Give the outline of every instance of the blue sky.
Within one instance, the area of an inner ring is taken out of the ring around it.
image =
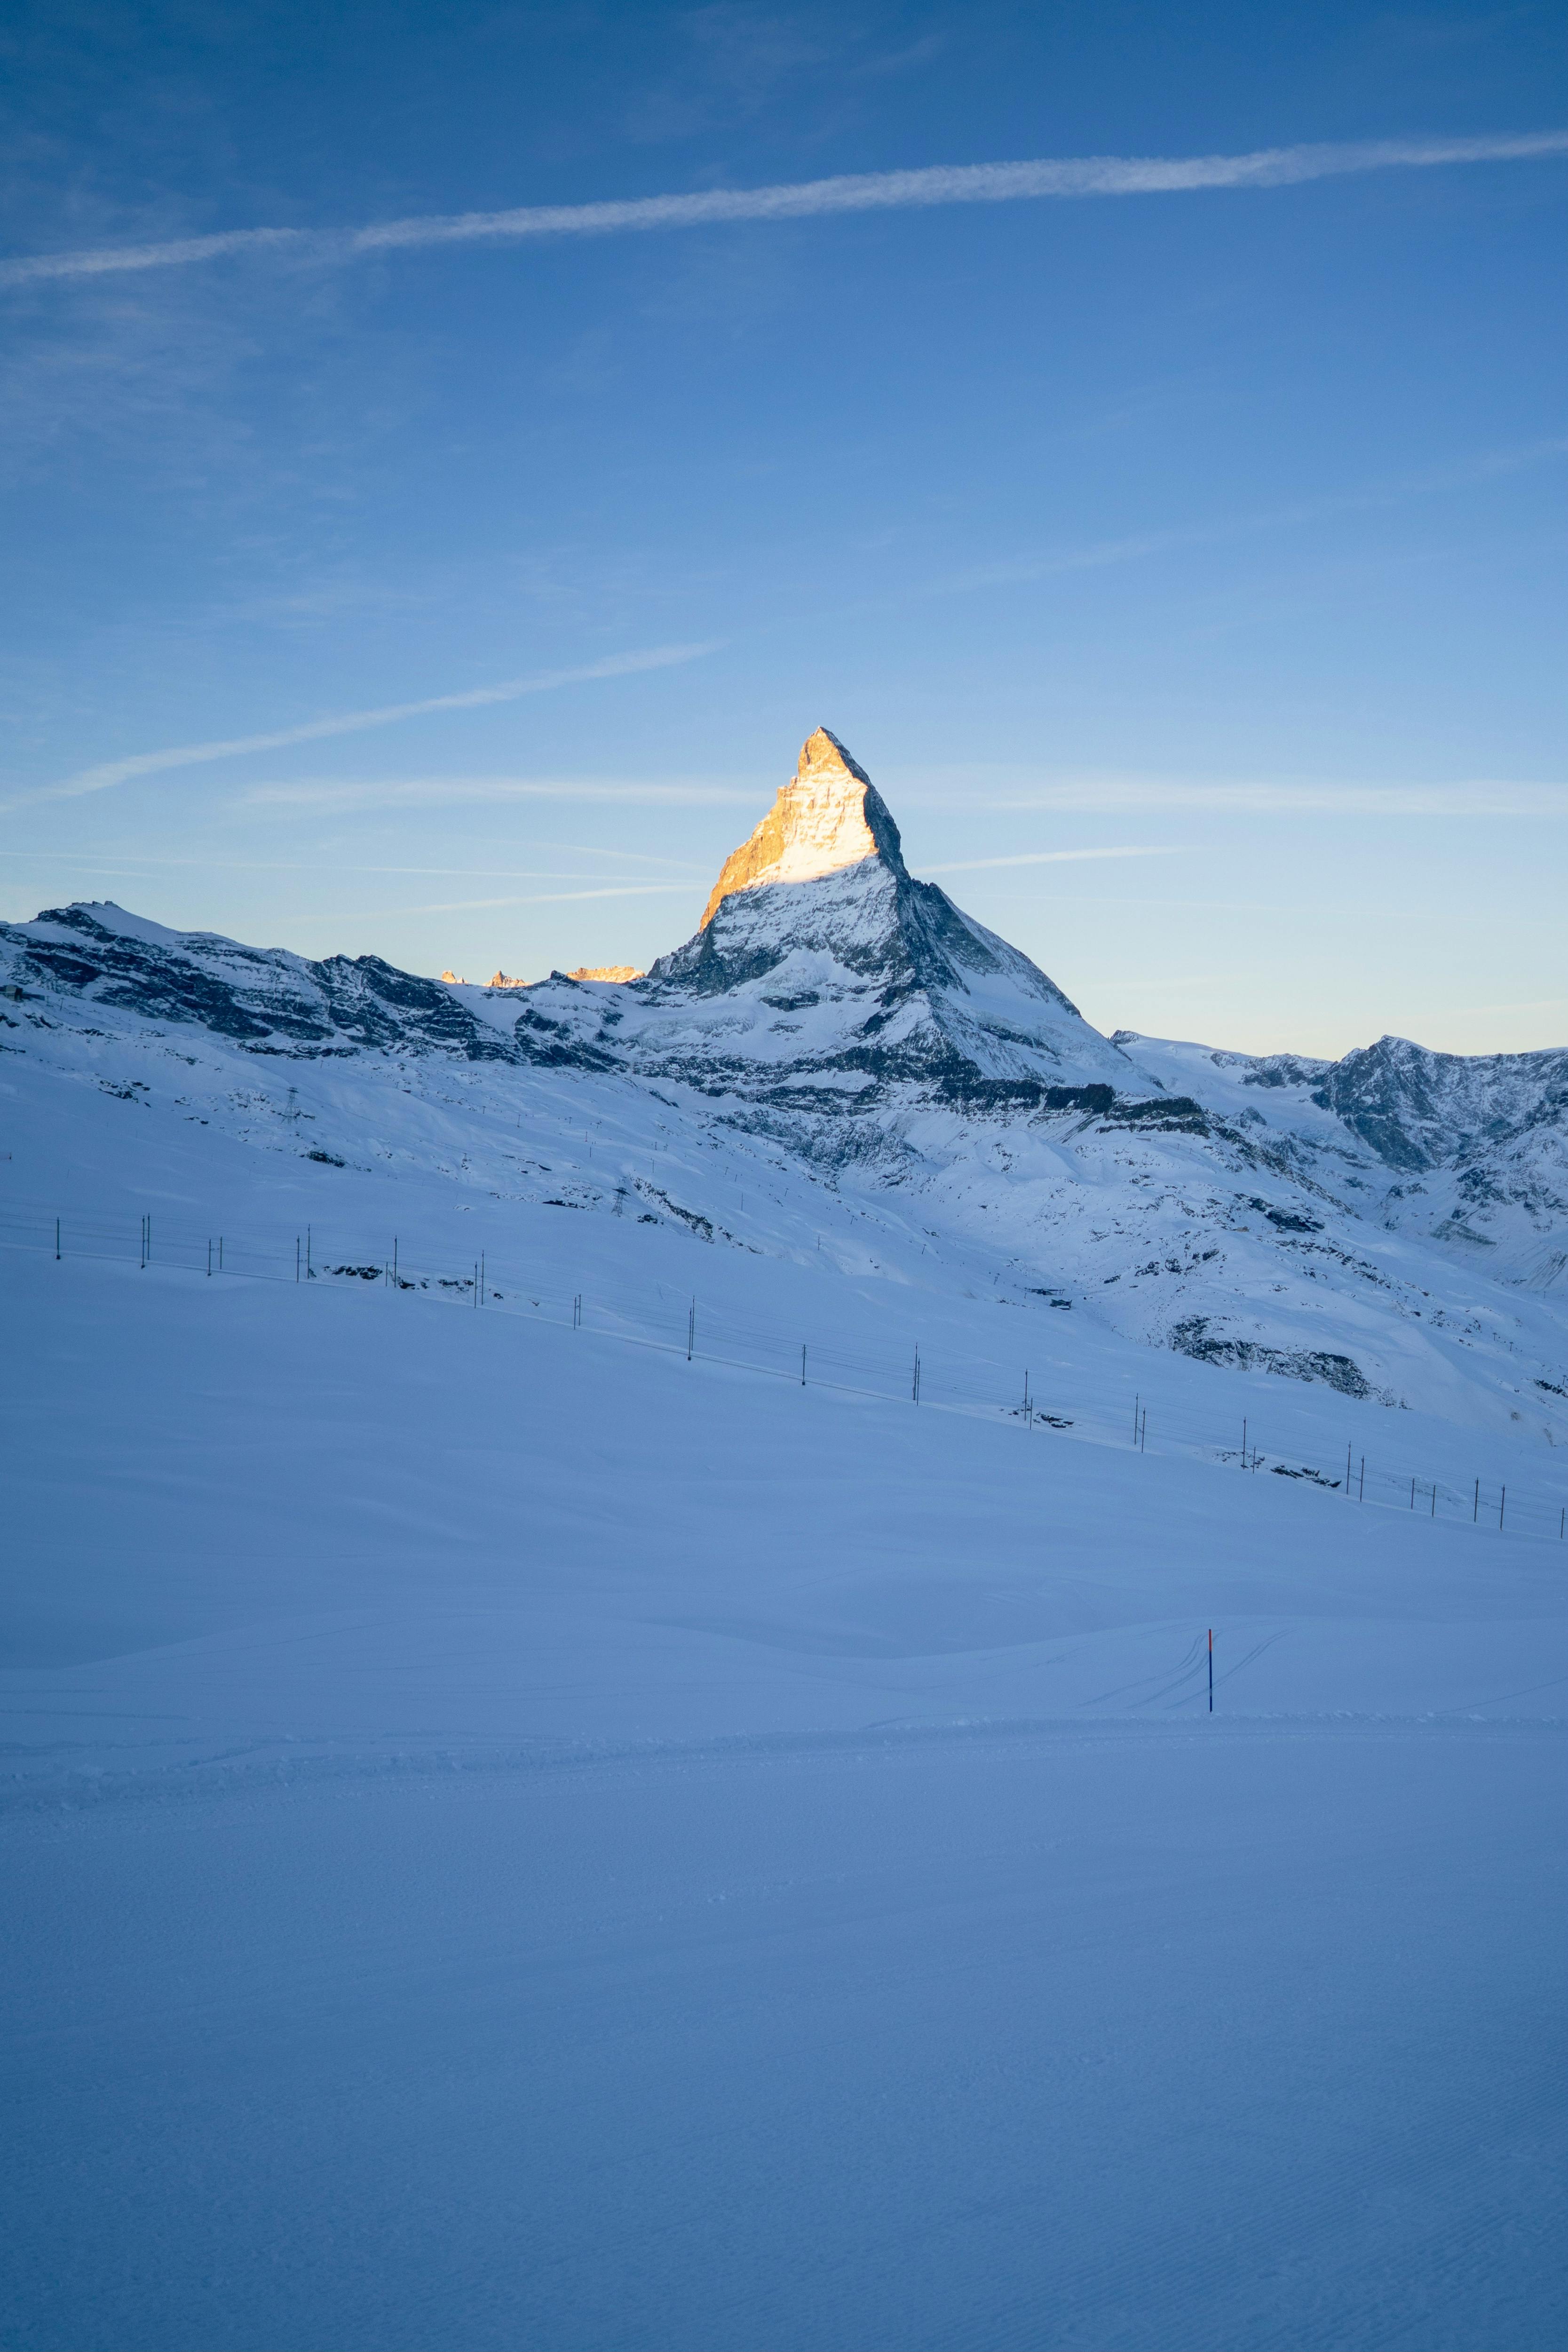
[[[1508,142],[1568,128],[1568,22],[1560,7],[789,6],[69,6],[7,12],[4,257],[0,348],[5,398],[0,910],[105,896],[172,924],[470,976],[652,957],[690,932],[721,856],[753,824],[817,722],[847,740],[893,805],[911,863],[1036,957],[1101,1026],[1333,1054],[1390,1030],[1465,1053],[1559,1044],[1566,1037],[1563,520],[1568,464],[1568,152],[1507,152]],[[1032,159],[1237,157],[1302,145],[1493,143],[1490,159],[1229,175],[1234,184],[916,204],[564,234],[402,237],[353,250],[331,232],[522,207],[574,206]],[[109,268],[73,259],[260,229],[293,235]]]

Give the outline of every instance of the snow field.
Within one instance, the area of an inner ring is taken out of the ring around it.
[[[1552,2347],[1563,2341],[1562,1882],[1562,1737],[1526,1727],[1221,1723],[894,1733],[246,1787],[12,1820],[5,1832],[14,1933],[6,1938],[5,2343],[20,2347]]]
[[[1547,1485],[1553,1454],[1484,1404],[1468,1424],[1134,1348],[1084,1310],[994,1303],[991,1261],[895,1198],[829,1194],[799,1171],[750,1164],[742,1247],[708,1246],[679,1224],[500,1199],[456,1164],[480,1089],[409,1108],[395,1169],[308,1163],[274,1108],[266,1146],[15,1065],[20,1156],[0,1170],[5,1215],[101,1224],[123,1257],[0,1248],[6,1763],[0,1991],[7,2106],[0,2339],[26,2352],[341,2347],[1107,2347],[1552,2352],[1562,2343],[1564,1607],[1568,1565],[1554,1541],[1366,1505],[1209,1458],[1246,1415],[1268,1458],[1326,1463],[1397,1444],[1446,1478]],[[620,1084],[529,1076],[527,1150],[589,1186],[612,1110],[672,1199],[710,1211],[720,1153]],[[379,1262],[394,1231],[414,1265],[524,1286],[482,1314],[362,1282],[222,1281],[135,1256],[142,1215],[165,1233],[243,1234],[277,1255],[307,1223],[325,1260]],[[689,1297],[734,1353],[788,1333],[861,1364],[901,1365],[920,1341],[931,1403],[764,1378],[679,1348]],[[1097,1443],[1006,1418],[1024,1366],[1042,1403],[1070,1399]],[[302,1084],[349,1124],[353,1073]],[[1205,1631],[1215,1626],[1217,1713],[1206,1714]],[[1149,1451],[1128,1443],[1133,1396],[1150,1412]]]
[[[15,1774],[52,1786],[218,1758],[464,1751],[484,1742],[677,1739],[853,1729],[865,1724],[1192,1711],[1206,1700],[1192,1646],[1215,1624],[1221,1708],[1250,1715],[1562,1714],[1568,1686],[1558,1549],[1344,1503],[1292,1482],[1026,1433],[1018,1423],[800,1387],[522,1318],[440,1309],[384,1291],[225,1284],[138,1268],[10,1259],[6,1422],[14,1444],[8,1586]]]

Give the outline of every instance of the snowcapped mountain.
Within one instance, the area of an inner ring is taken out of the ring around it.
[[[1267,1136],[1277,1153],[1354,1214],[1373,1215],[1387,1229],[1429,1237],[1506,1279],[1544,1289],[1562,1283],[1568,1271],[1568,1050],[1469,1057],[1439,1054],[1392,1035],[1332,1063],[1289,1055],[1254,1057],[1118,1033],[1116,1042],[1238,1128]]]
[[[896,824],[867,775],[825,729],[803,746],[796,773],[747,842],[726,861],[696,935],[631,987],[589,997],[556,976],[531,992],[526,1031],[649,1076],[684,1080],[704,1094],[731,1093],[777,1114],[783,1138],[826,1162],[896,1150],[896,1136],[868,1133],[917,1104],[1109,1108],[1113,1096],[1150,1093],[1151,1083],[1029,960],[964,915],[941,889],[909,876]]]
[[[836,1261],[890,1280],[1043,1312],[1046,1307],[1212,1366],[1275,1374],[1458,1419],[1509,1420],[1568,1444],[1568,1052],[1462,1059],[1389,1038],[1336,1062],[1248,1056],[1092,1028],[1051,978],[907,869],[894,820],[864,771],[826,730],[816,730],[770,812],[723,867],[695,936],[632,981],[551,977],[525,989],[437,984],[369,957],[310,959],[158,927],[110,905],[75,905],[0,930],[0,1046],[55,1086],[142,1104],[244,1146],[337,1168],[436,1180],[459,1192],[636,1217],[710,1241],[799,1261],[849,1221],[862,1238]]]

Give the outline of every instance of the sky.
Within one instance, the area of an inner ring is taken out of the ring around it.
[[[1455,1053],[1528,1050],[1568,1042],[1563,530],[1568,439],[1568,16],[1557,5],[95,5],[15,1],[0,31],[0,916],[104,897],[173,926],[477,979],[651,958],[690,935],[722,857],[757,822],[818,723],[847,743],[894,810],[910,866],[1033,956],[1099,1026],[1336,1055],[1391,1031]]]

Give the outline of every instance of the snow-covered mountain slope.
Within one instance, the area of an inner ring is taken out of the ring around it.
[[[796,774],[748,841],[726,862],[696,935],[613,1000],[588,1000],[556,978],[530,992],[532,1022],[554,1020],[561,1039],[647,1075],[684,1079],[704,1093],[731,1092],[779,1115],[779,1131],[827,1163],[881,1153],[875,1133],[913,1103],[1076,1108],[1159,1091],[1028,959],[962,913],[943,891],[908,875],[897,826],[866,774],[825,729],[803,746]]]
[[[1170,1087],[1179,1087],[1235,1126],[1265,1137],[1309,1182],[1317,1182],[1353,1213],[1392,1230],[1427,1237],[1505,1279],[1549,1289],[1568,1276],[1568,1050],[1469,1057],[1438,1054],[1391,1035],[1333,1064],[1289,1055],[1253,1057],[1118,1032],[1116,1040]]]
[[[36,1135],[60,1124],[59,1104],[84,1087],[198,1129],[209,1159],[220,1133],[278,1168],[279,1155],[446,1188],[452,1200],[565,1205],[774,1257],[832,1264],[907,1286],[1047,1312],[1234,1371],[1274,1373],[1364,1399],[1568,1443],[1568,1213],[1563,1210],[1565,1055],[1456,1061],[1390,1041],[1338,1064],[1247,1057],[1093,1030],[1050,978],[906,869],[896,825],[863,771],[820,730],[768,815],[725,866],[697,935],[630,984],[552,978],[524,990],[437,985],[369,958],[320,961],[163,929],[108,905],[71,907],[0,931],[0,1065],[48,1080],[28,1113]],[[106,1190],[139,1156],[118,1147],[103,1154]],[[405,1222],[390,1200],[366,1222],[390,1232]],[[185,1198],[208,1190],[184,1150]]]
[[[901,873],[883,819],[850,770],[747,862],[699,938],[641,983],[445,990],[369,960],[314,962],[76,907],[0,938],[0,1398],[6,1544],[0,1550],[0,1820],[4,2264],[0,2339],[18,2346],[560,2347],[1393,2344],[1417,2352],[1563,2341],[1561,2145],[1539,2059],[1562,2006],[1568,1392],[1561,1290],[1497,1283],[1487,1255],[1386,1225],[1390,1169],[1333,1109],[1192,1050],[1098,1040],[1043,976]]]

